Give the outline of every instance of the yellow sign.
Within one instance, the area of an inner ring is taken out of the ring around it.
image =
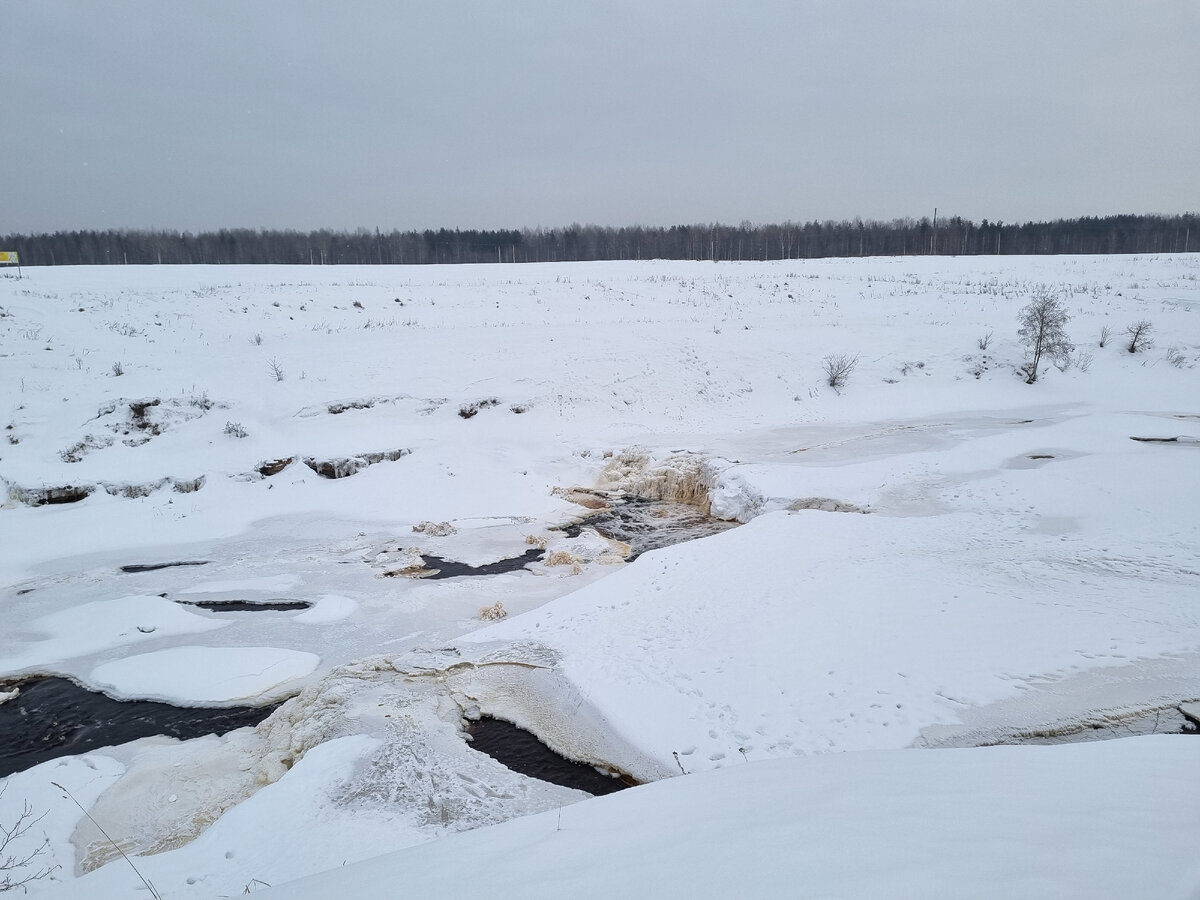
[[[15,265],[19,264],[18,259],[18,253],[14,251],[0,251],[0,264],[8,264]]]

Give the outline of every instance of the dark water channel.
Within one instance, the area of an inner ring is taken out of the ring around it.
[[[160,563],[142,564],[130,564],[121,566],[120,571],[124,573],[141,573],[176,567],[182,567],[201,566],[210,564],[208,560],[197,560],[193,561],[177,561]]]
[[[175,601],[182,605],[192,606],[214,612],[280,611],[292,611],[305,610],[311,608],[313,604],[307,601],[276,599],[267,601],[211,600],[188,601],[180,600]]]
[[[101,693],[88,690],[65,678],[49,677],[0,685],[0,690],[21,687],[17,697],[0,704],[0,778],[51,759],[78,754],[148,736],[163,735],[183,740],[210,734],[222,734],[263,721],[280,704],[258,707],[180,707],[153,701],[118,701]]]
[[[717,519],[688,504],[670,501],[631,498],[598,513],[559,529],[570,537],[576,537],[584,527],[591,527],[604,537],[628,543],[633,550],[626,560],[631,562],[645,552],[720,533],[735,527],[740,523]]]
[[[421,556],[425,566],[436,571],[424,577],[424,580],[437,580],[455,577],[493,575],[522,570],[530,563],[539,561],[544,555],[545,551],[540,549],[531,549],[518,556],[504,559],[479,566],[474,566],[430,555]]]
[[[513,771],[551,783],[597,795],[609,794],[637,784],[631,778],[605,774],[590,765],[569,760],[554,752],[531,733],[507,721],[490,717],[484,717],[467,725],[472,739],[469,746],[492,757]]]

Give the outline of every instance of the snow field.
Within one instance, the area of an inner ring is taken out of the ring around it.
[[[528,780],[465,748],[458,726],[462,714],[496,713],[531,728],[565,754],[618,766],[656,784],[563,809],[577,837],[533,817],[334,874],[303,889],[328,897],[369,883],[424,896],[457,896],[463,884],[588,895],[728,892],[850,895],[1189,896],[1200,880],[1178,848],[1197,837],[1186,738],[1109,741],[1097,746],[920,752],[910,746],[990,742],[1154,714],[1200,697],[1200,640],[1194,598],[1200,574],[1198,259],[1167,256],[930,259],[400,268],[240,267],[37,269],[0,281],[0,473],[7,495],[0,507],[0,676],[55,672],[123,694],[198,704],[299,694],[257,729],[183,743],[152,738],[9,777],[0,823],[19,797],[42,807],[57,871],[33,896],[107,896],[139,888],[50,781],[64,784],[119,834],[165,897],[228,895],[516,817],[576,803],[579,794]],[[571,488],[661,490],[748,525],[611,566],[612,545],[591,535],[569,540],[549,527],[586,512]],[[1066,300],[1077,361],[1026,386],[1018,376],[1017,310],[1043,285]],[[579,561],[503,575],[430,582],[394,574],[430,554],[479,566],[543,545]],[[208,612],[175,600],[310,601],[305,612]],[[480,861],[493,880],[437,881],[445,852]],[[858,354],[859,364],[839,393],[822,382],[822,356]],[[1120,346],[1121,329],[1140,318],[1154,322],[1155,348],[1131,355]],[[92,488],[79,503],[30,507],[50,488]],[[205,561],[205,565],[126,573],[121,565]],[[500,600],[510,616],[486,628],[477,613]],[[780,847],[815,847],[793,867]],[[589,846],[609,880],[575,857]],[[1143,443],[1130,437],[1184,437],[1183,443]],[[349,476],[322,478],[323,461]]]

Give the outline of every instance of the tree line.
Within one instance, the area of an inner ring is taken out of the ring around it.
[[[195,233],[163,230],[84,230],[24,235],[15,233],[0,238],[0,248],[17,251],[24,265],[183,264],[438,264],[657,259],[698,260],[761,260],[867,256],[1108,254],[1193,252],[1200,249],[1200,215],[1120,215],[1022,223],[974,222],[957,216],[941,219],[852,220],[777,224],[700,224],[663,227],[618,227],[574,224],[565,228],[496,230],[318,231],[231,229]]]

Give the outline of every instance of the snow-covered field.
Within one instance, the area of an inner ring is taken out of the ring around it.
[[[878,259],[723,264],[660,262],[468,267],[110,267],[0,272],[0,547],[0,680],[53,672],[114,695],[204,706],[291,699],[258,728],[183,742],[158,737],[45,763],[5,779],[0,823],[8,826],[28,799],[58,870],[28,886],[32,897],[149,896],[138,876],[56,785],[71,791],[165,898],[229,896],[274,885],[277,896],[1200,896],[1199,742],[1178,735],[1181,706],[1200,697],[1200,259],[1194,256]],[[553,529],[619,492],[694,503],[743,526],[623,562],[624,547],[586,528],[574,539]],[[614,767],[652,784],[600,799],[521,776],[467,747],[460,723],[483,713],[511,719],[570,757]],[[1074,362],[1025,384],[1016,316],[1039,289],[1054,292],[1069,310]],[[416,577],[432,557],[479,566],[544,547],[548,555],[517,572],[436,580]],[[823,357],[859,357],[840,391],[824,383]],[[304,610],[212,610],[212,602],[307,602]],[[1149,320],[1154,346],[1127,353],[1125,326]],[[479,614],[499,602],[509,617],[489,624]]]

